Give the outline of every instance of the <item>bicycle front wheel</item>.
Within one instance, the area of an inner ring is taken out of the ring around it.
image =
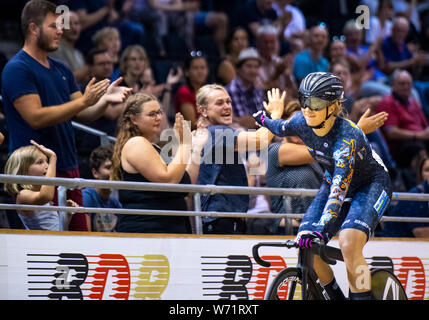
[[[371,289],[375,299],[378,300],[407,300],[407,296],[405,291],[397,277],[391,272],[387,270],[383,269],[376,269],[371,272]]]
[[[302,279],[300,270],[295,268],[288,268],[281,271],[275,278],[271,284],[266,297],[267,300],[302,300]],[[308,300],[317,300],[318,293],[309,285],[307,291],[308,289]]]

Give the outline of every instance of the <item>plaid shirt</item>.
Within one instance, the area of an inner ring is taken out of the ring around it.
[[[264,93],[262,89],[255,88],[254,86],[248,89],[245,87],[242,81],[239,77],[236,77],[225,87],[231,98],[234,115],[240,117],[248,115],[251,115],[259,110],[263,109]]]

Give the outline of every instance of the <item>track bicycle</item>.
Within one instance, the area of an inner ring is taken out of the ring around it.
[[[265,298],[267,300],[331,300],[329,296],[320,283],[316,273],[313,267],[313,261],[314,255],[318,255],[328,264],[334,265],[339,261],[344,261],[342,254],[340,249],[322,244],[319,239],[314,239],[310,248],[299,248],[297,243],[293,240],[289,240],[285,242],[276,242],[258,243],[252,248],[254,260],[263,267],[270,267],[270,262],[263,260],[259,254],[259,248],[264,246],[275,247],[298,248],[298,261],[296,267],[289,267],[279,272],[274,279],[271,284]],[[390,270],[384,269],[373,269],[371,272],[371,289],[375,300],[407,300],[406,293],[397,277]]]

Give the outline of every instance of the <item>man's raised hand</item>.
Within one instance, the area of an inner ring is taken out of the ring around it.
[[[123,86],[119,86],[119,82],[120,84],[124,78],[120,77],[118,79],[113,82],[109,85],[103,98],[104,98],[107,103],[121,103],[125,101],[127,97],[131,94],[132,90],[133,89]]]

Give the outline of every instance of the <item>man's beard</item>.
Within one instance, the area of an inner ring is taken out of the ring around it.
[[[37,44],[38,48],[42,49],[43,51],[50,52],[56,51],[58,47],[56,46],[51,46],[48,38],[44,33],[42,28],[40,28],[40,33],[38,38],[37,39]]]

